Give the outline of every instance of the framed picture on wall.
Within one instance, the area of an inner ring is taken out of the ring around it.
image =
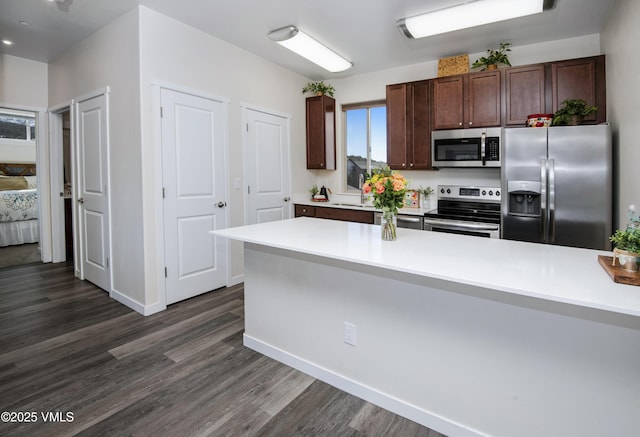
[[[415,190],[407,190],[405,194],[404,203],[404,207],[409,208],[419,208],[420,206],[420,196],[419,191]]]

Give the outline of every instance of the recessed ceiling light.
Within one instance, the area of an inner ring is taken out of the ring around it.
[[[9,40],[5,39],[3,39],[2,42],[4,45],[9,45],[7,46],[13,45],[13,42]]]
[[[19,24],[23,25],[24,26],[31,26],[31,23],[27,21],[23,20],[22,20],[18,22],[20,23]]]

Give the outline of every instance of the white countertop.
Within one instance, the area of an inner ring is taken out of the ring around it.
[[[526,296],[640,317],[640,287],[614,283],[598,263],[597,255],[612,255],[609,252],[459,235],[399,228],[397,241],[381,241],[379,226],[339,221],[301,217],[287,220],[212,231],[216,235],[251,243],[373,266]]]

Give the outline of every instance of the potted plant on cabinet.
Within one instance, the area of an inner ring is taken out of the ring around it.
[[[311,93],[317,96],[327,95],[333,98],[335,90],[333,86],[329,84],[325,84],[322,80],[317,82],[310,82],[302,89],[302,93]]]
[[[625,231],[619,230],[618,229],[610,239],[615,245],[613,252],[613,263],[615,266],[616,258],[624,270],[626,270],[637,272],[640,261],[640,228],[629,227]]]
[[[563,107],[554,113],[552,125],[577,125],[581,124],[584,117],[593,114],[598,108],[594,106],[588,106],[584,100],[580,99],[569,99],[562,102]]]
[[[481,57],[472,64],[472,68],[478,71],[495,69],[499,66],[511,66],[508,56],[507,52],[512,51],[509,47],[512,43],[501,43],[498,50],[487,49],[487,57]]]

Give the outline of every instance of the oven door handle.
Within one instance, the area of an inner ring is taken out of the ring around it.
[[[397,222],[414,223],[419,223],[421,219],[418,217],[402,217],[398,215],[396,216]]]
[[[454,223],[443,221],[425,219],[424,222],[425,225],[429,225],[449,228],[459,230],[489,231],[495,231],[499,230],[499,225],[485,224],[463,223],[458,222]]]

